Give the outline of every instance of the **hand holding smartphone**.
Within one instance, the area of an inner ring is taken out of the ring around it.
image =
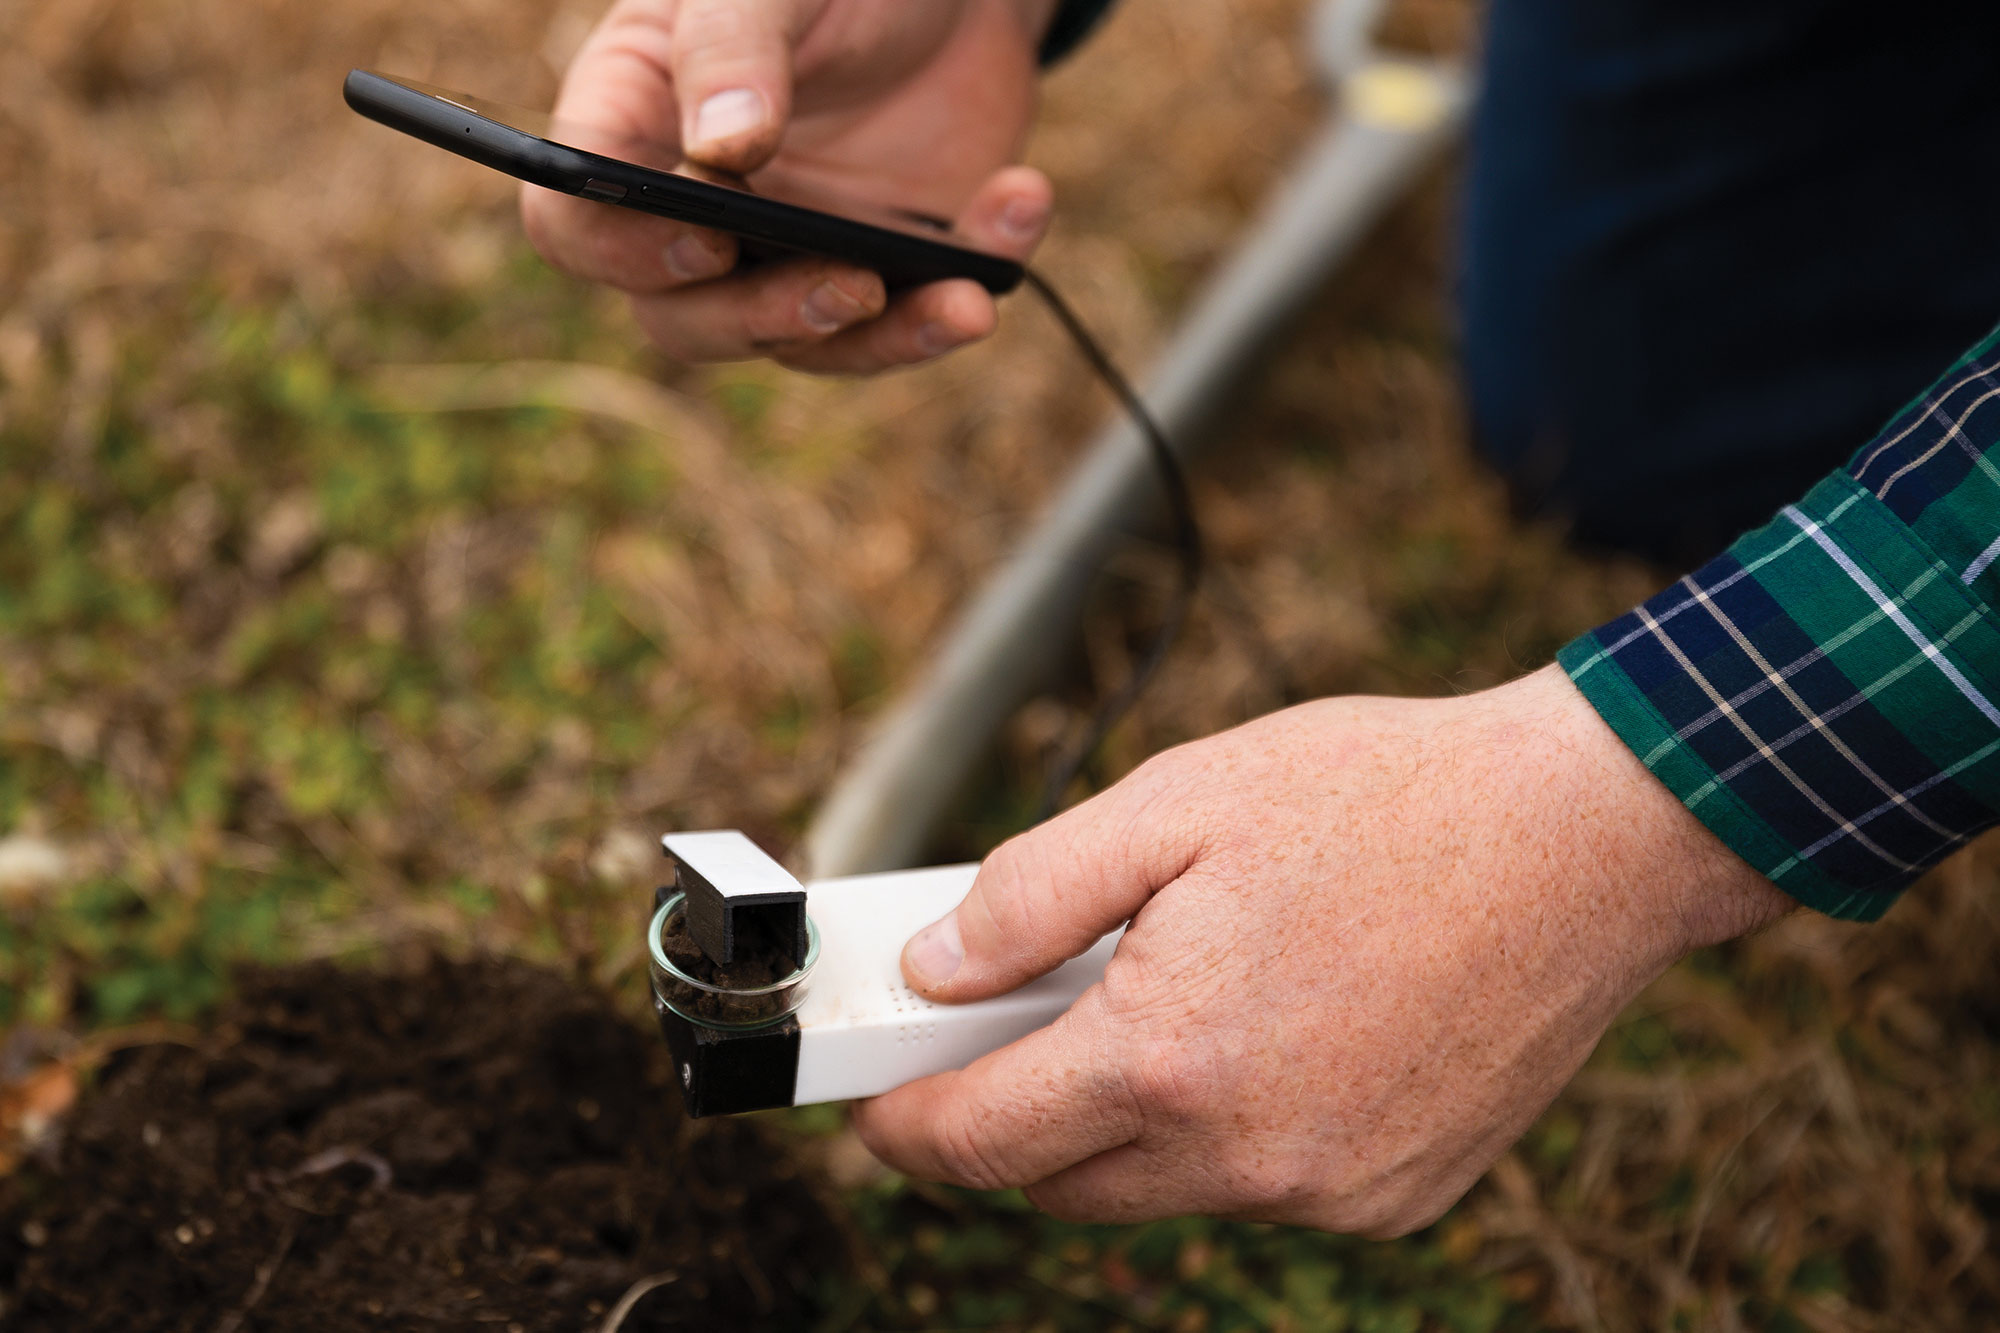
[[[914,362],[985,335],[995,324],[994,294],[1009,287],[1047,224],[1050,189],[1039,171],[1013,165],[1033,107],[1040,0],[935,0],[914,10],[901,0],[683,0],[671,5],[619,0],[576,55],[549,125],[538,126],[498,107],[381,76],[354,75],[348,89],[356,108],[408,131],[468,154],[526,180],[522,212],[530,238],[557,268],[629,292],[640,326],[669,355],[688,362],[766,356],[805,370],[862,373]],[[590,175],[585,155],[680,178],[680,186],[619,173]],[[447,120],[468,111],[479,117],[470,136]],[[743,179],[692,174],[723,168]],[[953,219],[949,234],[924,217]]]
[[[554,122],[536,113],[372,71],[354,70],[347,77],[343,92],[350,107],[369,118],[548,190],[730,233],[739,240],[740,254],[756,261],[793,253],[839,260],[875,272],[890,292],[955,278],[972,280],[996,296],[1012,290],[1023,276],[1020,262],[955,243],[946,222],[845,200],[776,168],[760,172],[756,184],[693,168],[670,146]]]

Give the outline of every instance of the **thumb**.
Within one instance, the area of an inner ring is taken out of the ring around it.
[[[810,0],[683,0],[673,24],[673,77],[683,128],[683,150],[691,160],[706,166],[741,174],[757,168],[775,152],[791,108],[793,44],[820,6]]]
[[[1079,955],[1139,911],[1154,893],[1180,876],[1197,858],[1195,823],[1173,809],[1177,784],[1162,781],[1158,759],[1104,793],[1000,846],[985,859],[968,894],[952,912],[915,935],[903,950],[903,973],[912,987],[930,999],[945,1002],[972,1001],[1006,993]]]

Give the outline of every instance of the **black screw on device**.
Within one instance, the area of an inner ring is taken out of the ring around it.
[[[667,835],[661,842],[675,873],[675,887],[686,896],[686,922],[689,935],[713,964],[728,967],[740,953],[767,947],[799,967],[807,955],[806,891],[799,881],[740,832],[730,830]]]

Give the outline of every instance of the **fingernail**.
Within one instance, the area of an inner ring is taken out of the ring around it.
[[[865,313],[865,305],[859,300],[830,280],[822,283],[811,291],[802,303],[801,316],[809,328],[818,333],[832,333],[844,328]]]
[[[1047,205],[1037,200],[1015,199],[1005,205],[998,220],[1000,229],[1012,238],[1019,240],[1028,240],[1038,235],[1046,222],[1048,211]]]
[[[719,276],[724,270],[722,258],[710,247],[691,236],[684,236],[669,244],[664,253],[664,261],[671,275],[679,281],[692,282]]]
[[[769,117],[769,106],[762,94],[752,89],[736,88],[710,95],[698,108],[689,147],[707,146],[739,136],[762,127]]]
[[[920,931],[907,945],[907,957],[911,968],[927,987],[934,987],[951,979],[963,962],[964,950],[954,912]]]
[[[921,326],[916,335],[916,341],[921,354],[927,357],[938,356],[961,344],[965,339],[941,322],[932,322]]]

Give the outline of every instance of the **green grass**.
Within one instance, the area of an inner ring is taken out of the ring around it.
[[[978,1196],[961,1191],[921,1189],[893,1179],[856,1197],[855,1210],[878,1244],[893,1294],[862,1307],[854,1327],[1032,1327],[1084,1331],[1110,1328],[1200,1330],[1328,1330],[1334,1333],[1494,1333],[1538,1327],[1524,1307],[1507,1299],[1497,1281],[1452,1256],[1449,1228],[1395,1243],[1369,1243],[1285,1229],[1186,1219],[1129,1228],[1077,1226],[1044,1219],[1016,1196]]]

